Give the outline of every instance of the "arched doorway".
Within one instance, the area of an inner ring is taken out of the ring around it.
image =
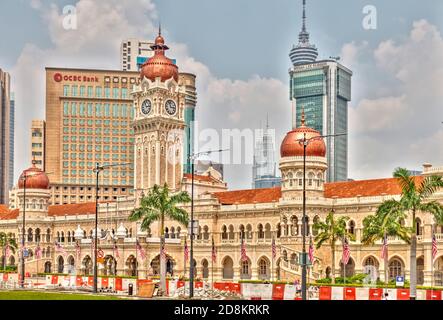
[[[402,261],[399,258],[395,257],[390,260],[388,265],[389,269],[389,280],[395,280],[397,276],[404,276],[404,265]]]
[[[84,271],[84,275],[89,275],[93,273],[93,265],[91,257],[89,255],[85,257],[82,262],[82,268]]]
[[[116,275],[117,263],[114,257],[110,255],[107,255],[104,260],[104,265],[103,274],[108,276],[112,276]]]
[[[269,280],[270,278],[270,264],[267,258],[263,257],[259,259],[258,264],[258,278],[261,280]]]
[[[251,279],[251,262],[249,258],[248,259],[244,261],[242,259],[240,262],[240,278],[243,279]]]
[[[15,266],[15,257],[13,256],[11,256],[9,260],[9,266]]]
[[[67,270],[68,268],[67,273],[70,274],[74,274],[76,270],[75,269],[75,260],[73,256],[69,256],[67,260]]]
[[[223,279],[232,279],[234,278],[233,261],[229,256],[227,257],[225,257],[222,264],[223,268]]]
[[[46,263],[45,261],[44,269],[44,273],[49,274],[52,272],[51,267],[51,262],[47,261]]]
[[[167,255],[166,258],[166,273],[168,276],[168,272],[172,277],[174,274],[175,263],[174,259],[171,256]],[[160,255],[158,255],[151,261],[150,266],[151,266],[153,275],[160,275]]]
[[[59,256],[57,260],[57,272],[59,273],[63,273],[64,271],[64,258],[61,256]]]
[[[137,259],[132,255],[131,255],[127,258],[126,263],[126,274],[129,276],[136,276],[137,274]]]
[[[366,258],[363,263],[363,272],[368,275],[369,275],[370,279],[375,279],[375,280],[379,278],[379,264],[378,260],[374,257],[372,256],[370,256]]]
[[[209,264],[207,259],[204,259],[202,262],[202,271],[203,279],[208,279],[209,277]]]
[[[354,276],[355,270],[355,263],[353,259],[351,258],[350,257],[347,266],[346,264],[345,273],[345,277],[348,278]],[[340,262],[340,277],[343,277],[343,264],[344,263]]]
[[[443,256],[441,256],[437,259],[436,259],[434,267],[434,285],[437,286],[443,286]]]

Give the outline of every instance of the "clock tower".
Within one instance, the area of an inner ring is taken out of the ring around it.
[[[184,116],[186,88],[178,83],[179,78],[178,67],[170,59],[165,56],[165,52],[168,49],[159,29],[159,34],[151,48],[155,51],[154,56],[146,61],[141,68],[140,83],[134,87],[132,94],[135,109],[133,126],[135,139],[134,157],[135,167],[135,187],[137,196],[156,185],[163,186],[166,182],[171,190],[178,190],[183,176],[183,148],[184,134],[186,126]]]

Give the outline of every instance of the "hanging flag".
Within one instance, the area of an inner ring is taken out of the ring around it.
[[[184,255],[185,262],[186,261],[188,261],[189,257],[189,250],[188,248],[186,238],[185,240]]]
[[[244,239],[242,236],[241,243],[241,259],[242,261],[246,261],[248,260],[246,252],[245,241],[244,243]]]
[[[314,262],[314,247],[312,239],[312,238],[311,236],[310,241],[309,249],[308,251],[309,259],[312,265]]]
[[[42,253],[41,255],[42,251],[39,245],[38,245],[35,251],[35,254],[37,259],[41,259],[42,255]]]
[[[138,255],[142,258],[140,259],[145,260],[146,256],[146,254],[142,247],[141,246],[138,240],[136,242],[136,248]]]
[[[438,249],[437,242],[434,232],[432,238],[432,259],[434,260],[436,257],[438,253]]]
[[[387,235],[385,234],[384,236],[382,248],[381,253],[381,258],[384,259],[388,257],[388,244]]]
[[[350,250],[348,242],[346,238],[344,239],[343,250],[342,263],[346,266],[348,264],[350,256]]]
[[[65,255],[67,254],[65,250],[60,243],[56,242],[55,245],[56,248],[56,252],[63,253],[61,254]]]
[[[216,262],[216,258],[217,254],[216,253],[216,249],[213,237],[212,239],[212,262],[214,263]]]
[[[116,258],[120,258],[120,256],[118,248],[116,242],[114,242],[114,244],[113,251]]]
[[[273,236],[272,241],[272,258],[275,259],[276,257],[277,252],[276,247],[275,239]]]

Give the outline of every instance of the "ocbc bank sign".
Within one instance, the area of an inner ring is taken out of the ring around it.
[[[70,75],[68,74],[64,75],[60,73],[55,73],[54,76],[54,81],[57,82],[67,81],[74,82],[80,82],[93,83],[97,83],[99,82],[99,78],[97,77],[92,77],[77,75]]]

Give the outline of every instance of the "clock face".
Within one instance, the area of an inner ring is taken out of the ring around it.
[[[141,106],[141,111],[144,115],[148,115],[151,111],[152,105],[151,101],[148,99],[144,101]]]
[[[177,110],[177,106],[175,102],[172,100],[167,100],[165,104],[165,108],[166,112],[170,115],[174,115],[175,114]]]

